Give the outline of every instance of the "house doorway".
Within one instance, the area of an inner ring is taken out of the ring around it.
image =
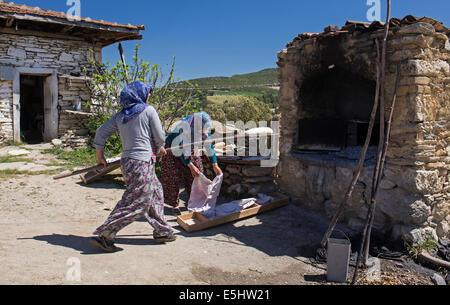
[[[58,106],[58,79],[56,71],[48,69],[32,68],[16,68],[13,83],[13,133],[15,142],[24,142],[32,144],[48,142],[58,137],[58,123],[59,119]]]
[[[20,75],[20,128],[21,134],[20,136],[22,141],[29,144],[37,144],[44,141],[44,131],[45,127],[44,114],[44,86],[45,76]]]

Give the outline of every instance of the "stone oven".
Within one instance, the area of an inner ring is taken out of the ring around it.
[[[0,2],[0,143],[11,140],[18,142],[23,140],[29,143],[34,143],[59,138],[73,146],[85,146],[87,131],[82,122],[89,114],[83,105],[90,98],[85,76],[81,76],[85,66],[89,77],[91,73],[89,59],[101,61],[103,48],[114,43],[126,40],[142,39],[139,30],[145,30],[144,26],[125,25],[86,18],[74,20],[62,13],[6,2]]]
[[[279,188],[296,202],[331,218],[342,201],[355,171],[366,135],[376,87],[376,54],[375,39],[379,39],[381,45],[383,34],[383,24],[379,22],[369,23],[348,21],[342,28],[328,26],[322,34],[303,33],[278,54],[280,88],[281,130],[279,176]],[[378,195],[375,229],[382,233],[391,233],[394,240],[402,237],[416,240],[430,234],[437,238],[449,238],[450,210],[450,89],[450,57],[449,30],[441,23],[430,18],[419,18],[408,16],[403,19],[392,19],[388,41],[386,87],[386,117],[389,112],[398,64],[400,68],[400,82],[385,170]],[[344,215],[341,220],[355,230],[360,230],[366,217],[379,135],[379,114],[363,171]]]

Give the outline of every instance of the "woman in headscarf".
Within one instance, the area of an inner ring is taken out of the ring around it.
[[[148,104],[152,89],[149,84],[142,82],[134,82],[123,89],[120,95],[120,103],[123,109],[97,130],[93,146],[96,147],[98,164],[103,164],[106,168],[107,164],[104,155],[104,149],[107,139],[114,133],[118,131],[122,141],[123,153],[121,159],[121,168],[127,189],[120,200],[103,225],[96,229],[93,234],[98,236],[91,239],[91,243],[105,251],[112,252],[117,250],[114,244],[115,235],[127,225],[144,216],[154,230],[153,233],[154,241],[160,243],[174,241],[175,237],[173,229],[167,222],[164,215],[164,202],[162,187],[155,173],[156,156],[162,156],[167,153],[164,148],[165,136],[158,114],[153,107]]]
[[[203,141],[210,139],[210,130],[212,126],[212,121],[210,117],[207,113],[202,111],[191,115],[183,119],[181,123],[170,133],[166,139],[165,144],[166,149],[171,148],[161,161],[161,167],[162,171],[161,180],[164,192],[164,202],[177,211],[179,204],[179,193],[181,184],[183,184],[189,197],[194,178],[198,176],[204,171],[199,148]],[[205,149],[213,168],[215,175],[220,176],[222,172],[218,165],[213,143],[205,144]],[[184,149],[176,151],[180,145]]]

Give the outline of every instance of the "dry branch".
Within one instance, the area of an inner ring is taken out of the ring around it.
[[[372,183],[372,188],[370,204],[362,237],[358,256],[353,277],[352,284],[356,282],[358,274],[358,270],[361,260],[367,261],[365,254],[368,250],[370,246],[371,233],[374,217],[376,206],[376,196],[378,189],[380,178],[382,174],[384,166],[384,162],[382,162],[383,156],[387,149],[389,139],[388,138],[390,132],[388,129],[388,135],[385,135],[385,118],[384,120],[385,109],[384,103],[385,95],[386,58],[387,40],[389,32],[391,5],[391,0],[387,0],[387,12],[382,50],[381,68],[380,111],[380,136],[377,157],[377,162],[374,171]],[[399,68],[397,71],[396,88],[394,91],[394,96],[393,101],[395,101],[398,84],[399,74]],[[391,114],[393,110],[391,106]],[[390,118],[392,121],[392,114]]]

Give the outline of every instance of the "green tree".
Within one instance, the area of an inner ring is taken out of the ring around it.
[[[175,121],[191,113],[201,110],[202,106],[206,104],[206,93],[197,89],[197,86],[189,82],[184,82],[182,89],[179,82],[175,82],[175,57],[167,73],[158,65],[154,65],[141,59],[139,56],[140,45],[138,44],[135,49],[135,53],[131,65],[124,66],[122,62],[118,61],[113,65],[106,63],[101,63],[94,60],[90,60],[91,68],[85,67],[86,83],[90,92],[91,99],[86,106],[89,107],[93,115],[89,118],[86,124],[92,137],[94,136],[97,129],[114,115],[121,110],[120,102],[120,92],[129,82],[140,81],[148,82],[152,84],[154,89],[150,101],[151,104],[159,114],[164,129],[167,133]],[[121,143],[119,135],[114,135],[108,142],[105,149],[110,154],[117,154],[121,152]],[[94,71],[91,76],[87,71]]]
[[[223,123],[227,121],[235,121],[233,122],[241,121],[245,122],[254,121],[256,122],[261,121],[269,121],[272,117],[272,112],[268,105],[255,98],[247,96],[236,96],[231,99],[226,100],[221,104],[212,104],[207,106],[206,110],[212,117],[214,119]]]

